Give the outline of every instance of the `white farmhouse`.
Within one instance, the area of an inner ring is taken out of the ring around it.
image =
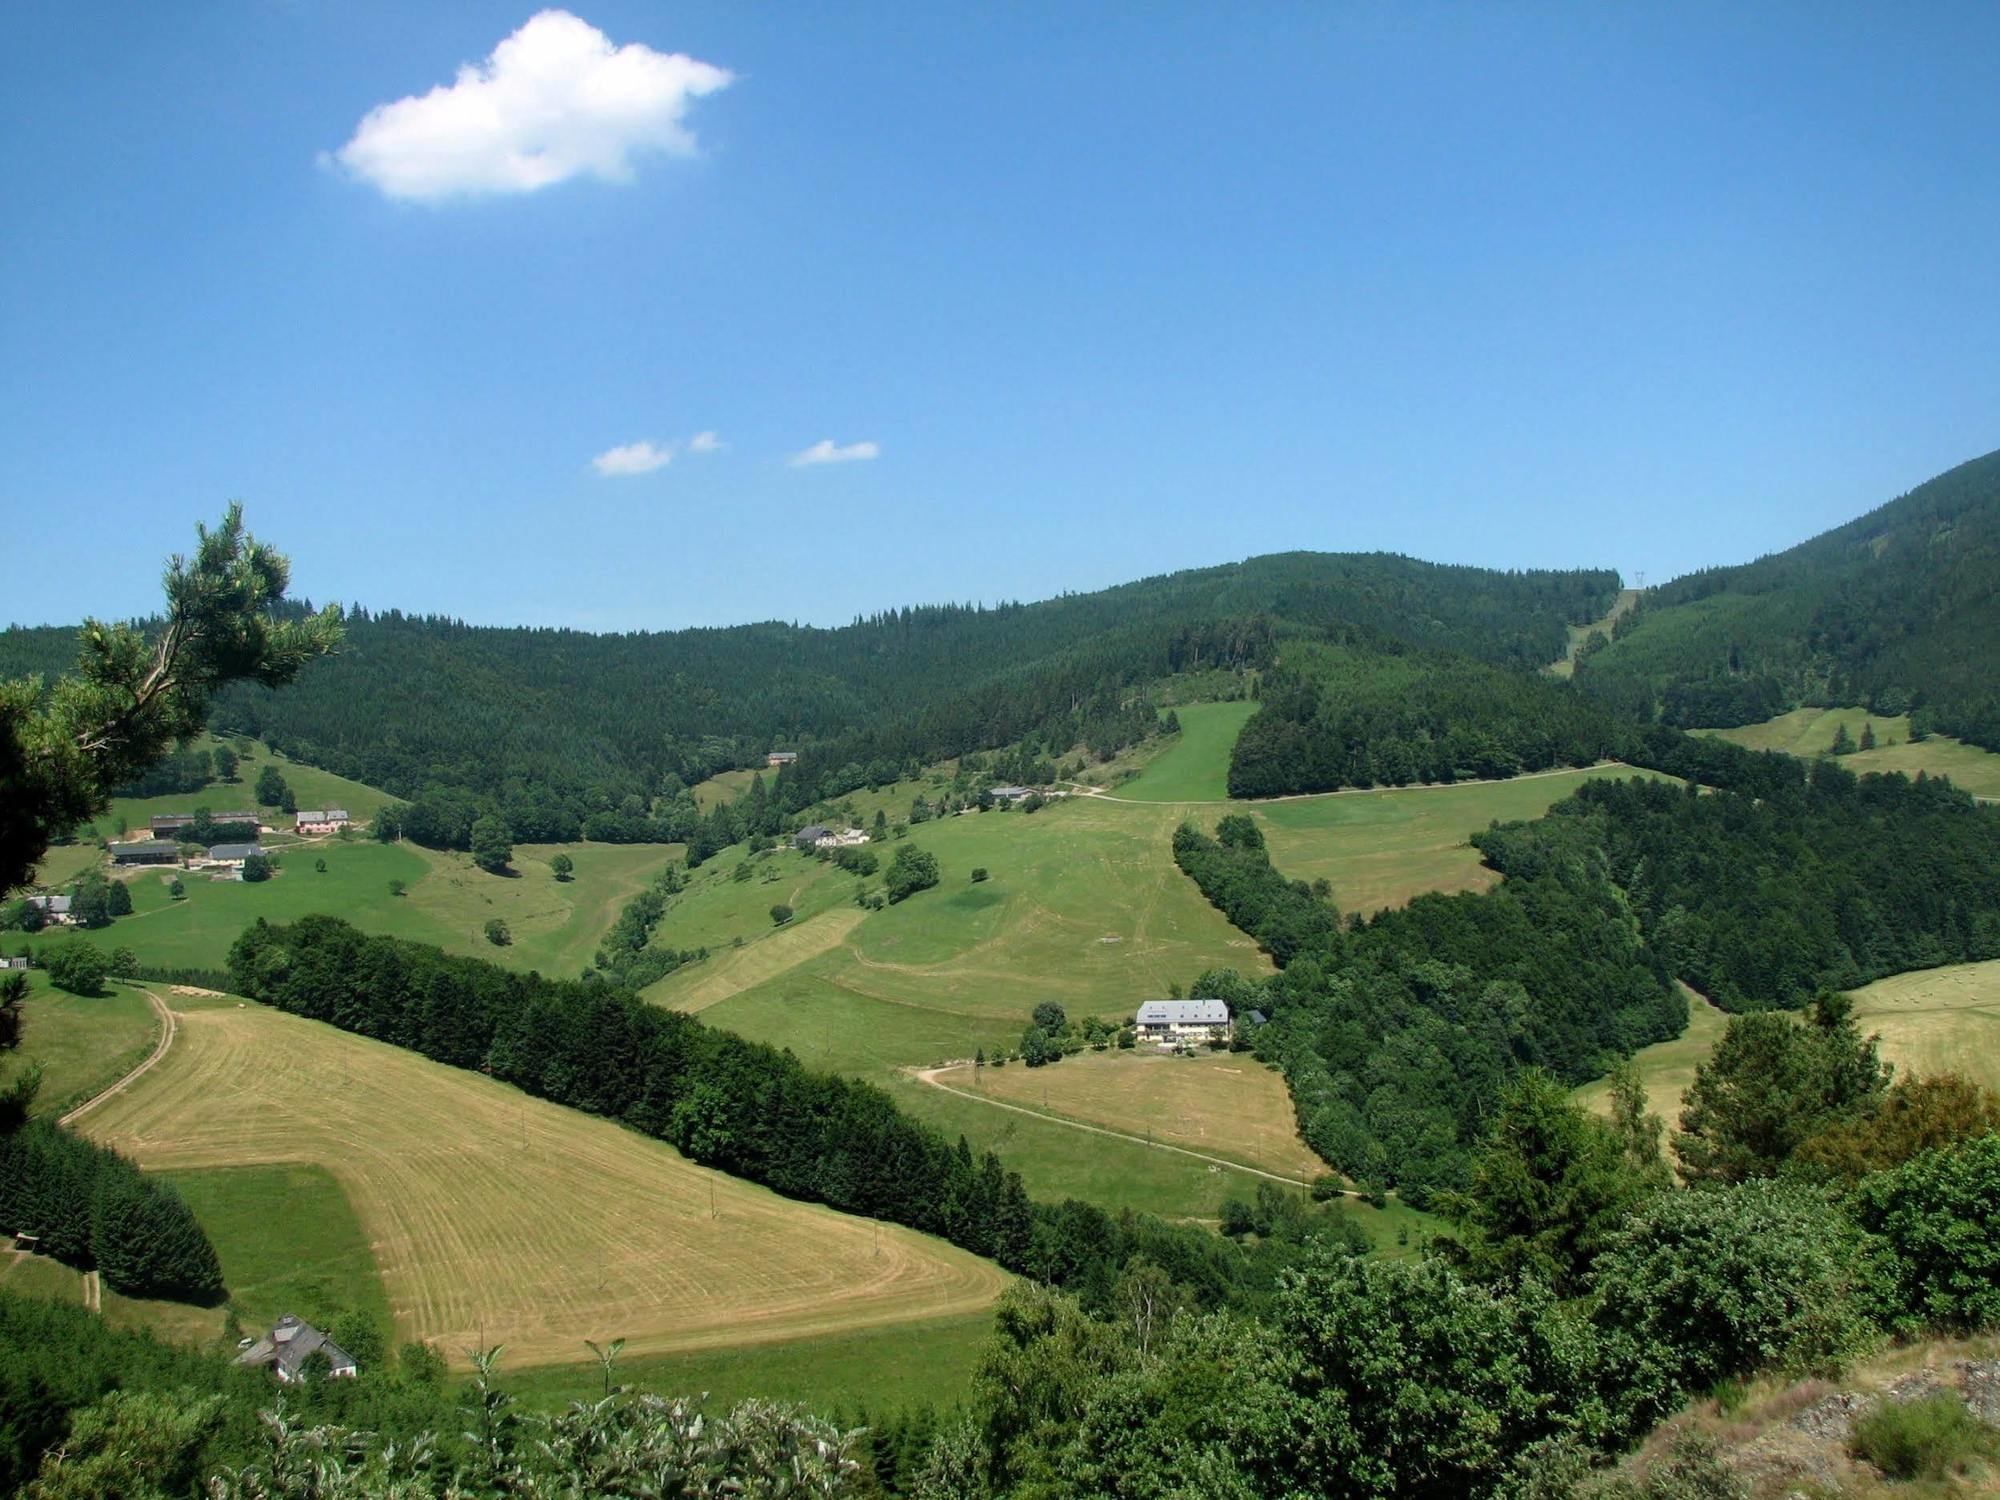
[[[1136,1027],[1139,1038],[1166,1046],[1202,1043],[1215,1039],[1226,1039],[1230,1033],[1230,1014],[1226,1002],[1215,999],[1145,1001],[1137,1010]]]

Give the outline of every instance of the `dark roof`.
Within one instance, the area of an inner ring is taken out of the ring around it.
[[[151,839],[111,845],[111,852],[115,859],[126,858],[171,857],[178,858],[179,844],[169,840]]]
[[[817,840],[826,838],[830,836],[830,831],[826,826],[816,824],[801,828],[795,837],[801,840]]]
[[[259,854],[263,852],[260,845],[253,843],[232,843],[213,846],[209,851],[209,858],[216,860],[242,860],[254,854]]]
[[[357,1366],[354,1357],[330,1339],[327,1334],[293,1315],[287,1314],[278,1321],[269,1335],[259,1340],[237,1357],[237,1364],[250,1366],[275,1365],[287,1379],[297,1379],[308,1358],[316,1351],[324,1351],[332,1367]]]

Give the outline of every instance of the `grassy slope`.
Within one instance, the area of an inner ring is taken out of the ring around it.
[[[1151,759],[1135,778],[1115,788],[1119,798],[1156,802],[1218,801],[1228,798],[1227,779],[1229,755],[1244,725],[1259,707],[1252,700],[1189,705],[1176,709],[1182,732],[1159,754]]]
[[[1576,652],[1593,631],[1600,631],[1609,637],[1618,619],[1634,607],[1641,591],[1637,589],[1624,589],[1619,592],[1606,616],[1584,625],[1572,625],[1568,627],[1568,637],[1564,656],[1546,669],[1553,675],[1564,678],[1573,677]]]
[[[30,996],[23,1008],[25,1028],[22,1047],[0,1070],[0,1082],[10,1081],[23,1067],[40,1065],[44,1073],[33,1113],[45,1116],[58,1115],[115,1083],[148,1055],[158,1039],[159,1024],[142,991],[117,986],[101,997],[75,997],[54,989],[40,971],[29,971]]]
[[[1289,1093],[1280,1075],[1247,1053],[1219,1053],[1181,1059],[1151,1051],[1084,1052],[1051,1066],[957,1067],[940,1076],[939,1082],[1001,1101],[1188,1148],[1304,1182],[1326,1173],[1326,1165],[1300,1140]]]
[[[2000,960],[1911,972],[1883,979],[1853,992],[1856,1021],[1864,1032],[1880,1035],[1882,1056],[1902,1074],[1924,1076],[1953,1070],[2000,1091]],[[1679,1119],[1681,1096],[1725,1030],[1728,1016],[1690,993],[1691,1024],[1681,1038],[1642,1049],[1633,1056],[1644,1080],[1651,1107],[1672,1127]],[[1578,1098],[1594,1108],[1606,1108],[1609,1086],[1601,1081],[1580,1088]]]
[[[320,911],[341,916],[367,930],[430,943],[520,969],[571,976],[590,963],[600,938],[624,904],[679,853],[678,846],[562,845],[575,862],[575,879],[557,883],[547,864],[556,846],[519,846],[510,877],[479,871],[467,856],[358,839],[307,844],[280,855],[280,873],[267,883],[215,882],[199,872],[180,872],[187,898],[175,903],[167,887],[174,874],[148,868],[129,877],[135,912],[90,935],[101,947],[129,946],[145,965],[221,968],[236,936],[259,916],[279,923]],[[508,922],[514,942],[498,949],[483,937],[484,923],[495,916]],[[391,895],[392,880],[405,882],[405,896]],[[35,942],[60,941],[53,931]]]
[[[582,1339],[627,1336],[635,1357],[972,1316],[990,1304],[1006,1281],[995,1266],[921,1235],[792,1201],[687,1162],[661,1143],[413,1054],[258,1006],[176,999],[187,1008],[175,1046],[156,1068],[82,1121],[85,1131],[155,1169],[307,1164],[325,1169],[345,1192],[380,1268],[398,1338],[434,1337],[449,1358],[478,1343],[505,1342],[523,1366],[578,1358]],[[222,1214],[225,1265],[268,1228],[230,1208]]]
[[[715,946],[742,935],[745,944],[666,979],[648,993],[658,1003],[699,1010],[708,1023],[791,1048],[808,1064],[857,1074],[888,1088],[901,1106],[951,1135],[1000,1150],[1039,1196],[1074,1194],[1178,1217],[1214,1217],[1223,1196],[1253,1191],[1250,1177],[952,1097],[908,1078],[903,1069],[1015,1047],[1035,1002],[1055,998],[1074,1016],[1128,1017],[1137,1003],[1218,964],[1268,973],[1262,955],[1204,902],[1171,864],[1175,809],[1072,799],[1033,814],[988,812],[917,825],[908,840],[940,859],[942,885],[880,912],[864,914],[852,904],[854,877],[792,852],[774,854],[743,884],[729,878],[739,852],[720,856],[669,909],[654,940],[674,947]],[[786,929],[773,929],[767,912],[776,892],[795,893],[798,915]],[[969,881],[975,865],[992,871],[986,883]],[[780,880],[765,884],[764,869],[781,871]]]
[[[1913,777],[1920,769],[1932,776],[1948,776],[1956,786],[1982,797],[2000,797],[2000,755],[1945,736],[1932,736],[1920,743],[1909,743],[1909,717],[1872,715],[1863,709],[1800,708],[1758,724],[1726,729],[1699,730],[1757,750],[1772,749],[1807,758],[1829,754],[1838,729],[1844,724],[1857,743],[1865,727],[1873,727],[1878,747],[1841,757],[1840,764],[1857,773],[1899,771]]]
[[[145,830],[152,815],[190,813],[202,805],[215,812],[256,808],[253,793],[256,780],[266,764],[276,765],[295,796],[295,805],[302,808],[343,807],[358,823],[370,820],[380,808],[394,799],[379,789],[297,762],[252,740],[229,740],[242,758],[235,783],[213,782],[202,791],[147,798],[116,798],[95,823],[102,837],[112,838],[121,819],[134,834]],[[292,818],[271,808],[262,810],[274,827],[290,826]],[[195,748],[212,750],[219,741],[210,735],[195,741]]]
[[[1329,879],[1342,910],[1367,913],[1407,903],[1415,894],[1488,889],[1499,881],[1467,839],[1496,821],[1537,818],[1587,780],[1638,774],[1626,767],[1599,767],[1510,780],[1336,794],[1247,805],[1264,829],[1274,864],[1290,879]]]

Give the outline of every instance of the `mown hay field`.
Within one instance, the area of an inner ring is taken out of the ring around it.
[[[1186,1057],[1113,1049],[1103,1053],[1085,1052],[1037,1069],[1014,1063],[1002,1068],[959,1066],[936,1075],[939,1083],[990,1099],[1181,1147],[1306,1183],[1330,1170],[1300,1139],[1290,1094],[1281,1076],[1248,1053],[1215,1053]]]
[[[689,1163],[661,1143],[417,1055],[258,1006],[175,999],[187,1008],[173,1050],[148,1074],[80,1122],[89,1135],[156,1169],[298,1164],[322,1167],[342,1188],[369,1243],[399,1339],[432,1338],[455,1361],[472,1348],[504,1342],[512,1365],[558,1363],[587,1355],[581,1340],[625,1337],[633,1357],[804,1337],[977,1313],[992,1303],[1008,1280],[996,1266],[920,1234],[796,1202]]]

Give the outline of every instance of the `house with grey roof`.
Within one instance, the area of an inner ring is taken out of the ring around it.
[[[348,811],[338,808],[303,810],[296,813],[295,831],[300,834],[332,834],[348,826],[351,821]]]
[[[232,843],[213,846],[208,852],[208,863],[240,867],[249,856],[263,853],[260,845],[253,843]]]
[[[1020,786],[997,786],[990,789],[990,796],[996,801],[1020,802],[1034,794],[1032,788]]]
[[[813,824],[801,829],[794,835],[794,844],[801,849],[812,849],[832,837],[831,830],[823,825]]]
[[[1138,1007],[1136,1028],[1139,1038],[1167,1046],[1226,1040],[1230,1033],[1230,1013],[1226,1003],[1218,999],[1151,1000]]]
[[[781,751],[772,751],[767,754],[767,767],[776,768],[795,763],[798,758],[797,752]]]
[[[72,898],[66,894],[32,895],[26,898],[27,905],[40,911],[45,921],[50,923],[67,924],[72,922]]]
[[[329,1378],[354,1378],[359,1371],[354,1357],[335,1343],[327,1334],[293,1315],[287,1314],[276,1323],[270,1333],[263,1338],[243,1341],[235,1363],[240,1366],[272,1369],[280,1381],[291,1383],[311,1377],[306,1364],[316,1354],[323,1353],[327,1361],[325,1373]]]

